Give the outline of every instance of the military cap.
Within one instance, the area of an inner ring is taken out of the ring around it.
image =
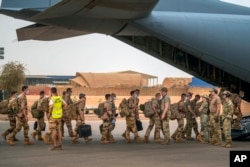
[[[218,91],[216,88],[211,88],[213,89],[209,90],[209,92],[215,92],[217,95]]]
[[[167,87],[163,87],[159,90],[161,91],[166,92],[168,92],[168,91]]]

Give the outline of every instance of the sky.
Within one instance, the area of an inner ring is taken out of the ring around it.
[[[4,47],[4,59],[0,61],[0,66],[11,61],[18,61],[26,66],[27,70],[26,75],[75,75],[76,72],[113,72],[131,70],[157,76],[160,84],[167,77],[192,77],[192,76],[149,55],[118,40],[110,36],[99,34],[92,34],[54,41],[39,41],[31,40],[18,42],[15,30],[33,23],[23,21],[11,18],[0,14],[0,47]]]

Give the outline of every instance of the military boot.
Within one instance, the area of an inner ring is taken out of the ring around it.
[[[7,139],[6,138],[9,133],[10,132],[6,131],[5,132],[1,134],[1,135],[6,142]]]
[[[203,140],[202,136],[200,135],[202,134],[198,134],[196,137],[196,139],[200,142],[204,141]]]
[[[19,139],[17,139],[14,135],[13,140],[15,141],[19,141]]]
[[[126,143],[130,143],[131,141],[130,142],[130,137],[128,135],[127,137],[125,133],[124,133],[123,132],[122,137],[124,137]]]
[[[85,143],[90,143],[88,142],[92,141],[92,138],[86,137],[85,139],[84,137]]]
[[[138,136],[137,138],[136,136],[136,142],[139,143],[143,143],[145,140],[142,138]]]
[[[13,139],[8,139],[7,142],[9,145],[14,146],[15,146],[15,143]]]
[[[40,141],[43,141],[43,139],[41,135],[38,135],[38,139],[36,140]]]
[[[80,144],[79,140],[78,142],[78,137],[73,137],[72,140],[72,144]]]
[[[37,133],[36,132],[32,132],[31,135],[34,140],[36,140],[36,137]]]
[[[155,143],[161,143],[162,141],[162,139],[160,138],[156,138],[154,139]]]
[[[144,136],[145,143],[150,143],[149,138],[148,136]]]
[[[30,142],[29,138],[25,138],[24,141],[24,145],[32,145],[34,143]]]

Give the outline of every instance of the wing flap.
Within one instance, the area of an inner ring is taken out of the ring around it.
[[[49,41],[62,39],[66,38],[73,37],[81,35],[89,34],[89,32],[80,31],[72,30],[67,29],[59,27],[42,25],[36,24],[34,24],[29,26],[21,28],[16,30],[18,39],[18,41],[31,40],[36,40]]]

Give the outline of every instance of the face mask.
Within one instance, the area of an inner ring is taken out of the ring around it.
[[[136,95],[133,96],[136,98],[138,98],[138,96]]]
[[[113,97],[113,100],[116,100],[116,97]]]
[[[28,91],[27,89],[26,94],[29,94],[29,90]]]

